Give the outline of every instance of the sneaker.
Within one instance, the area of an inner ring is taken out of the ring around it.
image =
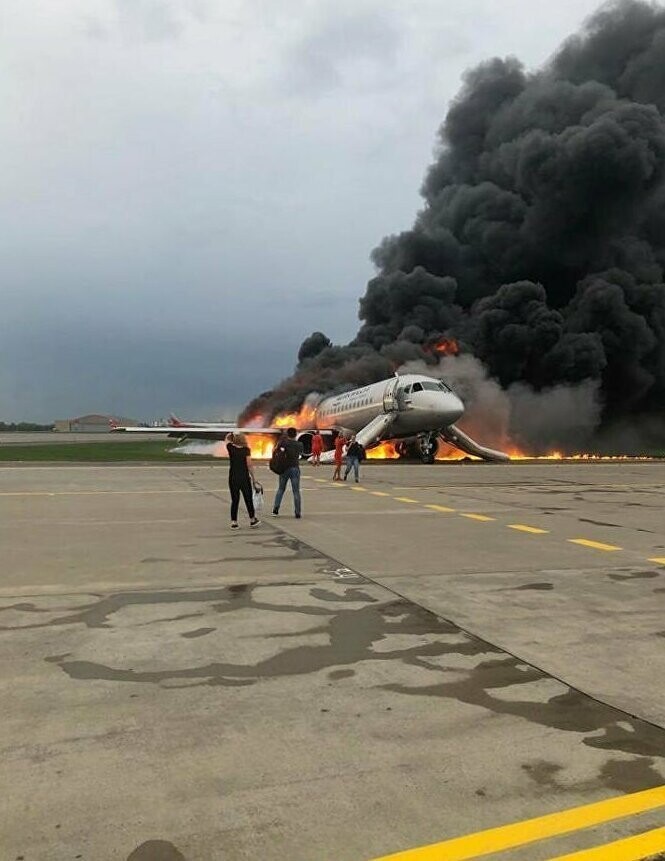
[[[254,518],[254,519],[250,521],[250,528],[254,528],[260,526],[261,521],[257,518]]]
[[[359,483],[359,479],[355,479],[355,483]]]
[[[296,513],[295,516],[296,519],[301,519],[301,515],[300,513]]]
[[[239,528],[239,524],[236,522],[232,522],[231,525],[231,529],[237,529]]]
[[[277,509],[273,509],[272,514],[273,517],[277,517],[279,515],[279,511]]]

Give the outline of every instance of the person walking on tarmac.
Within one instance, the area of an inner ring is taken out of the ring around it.
[[[345,482],[352,468],[355,476],[355,482],[359,483],[359,468],[361,460],[365,458],[365,451],[363,446],[358,442],[355,435],[353,435],[347,448],[346,455],[347,464],[343,479]]]
[[[241,433],[232,433],[227,436],[227,448],[229,460],[229,474],[228,479],[231,498],[231,529],[239,529],[238,515],[240,496],[242,494],[250,520],[250,527],[258,527],[260,522],[256,515],[252,497],[252,488],[257,486],[255,475],[251,459],[251,453],[245,436]]]
[[[312,463],[316,466],[320,465],[320,457],[323,451],[324,443],[322,435],[317,431],[313,436],[311,442],[311,447]]]
[[[276,451],[284,460],[285,469],[279,475],[279,483],[273,506],[272,516],[278,516],[280,507],[288,482],[291,482],[294,500],[294,511],[296,519],[301,519],[300,467],[300,459],[303,453],[303,444],[296,439],[297,432],[296,428],[292,427],[287,430],[285,439],[280,440],[276,447]]]
[[[339,433],[335,440],[335,448],[334,457],[335,469],[333,475],[333,481],[340,481],[344,455],[344,449],[346,442],[345,434]]]

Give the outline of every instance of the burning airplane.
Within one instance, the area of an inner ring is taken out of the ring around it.
[[[305,453],[309,452],[312,434],[317,430],[330,440],[339,433],[354,433],[358,441],[369,451],[387,441],[409,441],[416,445],[423,462],[434,463],[440,440],[466,453],[485,460],[500,462],[509,460],[508,455],[477,443],[454,424],[464,414],[464,404],[444,381],[420,374],[396,376],[361,388],[321,399],[316,406],[307,405],[299,413],[278,416],[271,427],[258,427],[251,423],[241,427],[232,424],[198,423],[188,425],[182,422],[166,428],[114,427],[113,432],[165,434],[183,440],[223,440],[232,431],[241,431],[251,436],[253,455],[256,449],[259,456],[269,456],[273,444],[287,426],[298,427],[298,438],[304,443]],[[332,462],[333,451],[328,450],[322,455],[321,462]]]

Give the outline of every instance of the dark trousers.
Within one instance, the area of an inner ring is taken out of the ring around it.
[[[237,521],[241,492],[243,497],[250,519],[255,519],[255,511],[252,496],[252,489],[249,478],[243,481],[229,479],[229,487],[231,498],[231,521]]]

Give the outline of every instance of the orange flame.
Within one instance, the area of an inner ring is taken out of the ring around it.
[[[288,413],[278,414],[272,421],[268,423],[265,416],[257,414],[251,417],[244,423],[246,427],[264,427],[268,424],[273,427],[282,428],[295,427],[299,429],[314,429],[315,407],[306,404],[296,413]],[[276,439],[273,435],[247,432],[247,437],[252,457],[256,459],[266,460],[270,459]]]
[[[252,458],[256,459],[267,460],[271,458],[274,445],[276,441],[273,436],[266,434],[247,434],[247,439]]]
[[[450,338],[451,339],[443,339],[432,345],[429,349],[432,352],[438,355],[458,355],[460,351],[458,342],[454,339]]]
[[[265,416],[257,414],[248,419],[244,424],[248,427],[255,427],[259,428],[268,426],[272,427],[283,428],[294,427],[300,430],[309,429],[314,429],[315,425],[315,420],[316,408],[308,404],[304,404],[298,412],[292,413],[280,413],[268,423]]]
[[[396,459],[400,457],[393,442],[387,441],[367,450],[366,453],[368,459],[384,460],[392,459]]]
[[[292,427],[299,429],[314,429],[315,414],[316,410],[313,406],[306,404],[296,413],[280,414],[275,417],[272,423],[275,427],[285,428]]]
[[[553,451],[543,455],[536,455],[530,454],[514,446],[509,445],[501,449],[515,462],[524,461],[592,461],[611,462],[631,460],[641,460],[648,461],[652,459],[648,456],[611,455],[604,455],[588,453],[578,453],[569,455],[558,451]],[[435,459],[438,461],[457,462],[465,460],[481,460],[459,450],[452,446],[440,442]],[[399,458],[395,442],[387,441],[367,450],[367,458],[371,460],[390,460]]]
[[[653,460],[648,456],[610,455],[603,455],[588,453],[578,453],[570,455],[557,451],[553,451],[544,455],[536,455],[530,454],[515,447],[508,446],[504,449],[512,462],[527,461],[545,461],[554,462],[559,461],[612,462],[632,460],[646,461]],[[266,434],[254,434],[248,433],[247,438],[252,457],[257,460],[269,460],[276,440],[274,436]],[[394,442],[386,441],[366,451],[368,460],[394,460],[400,457]],[[436,461],[459,462],[466,459],[471,460],[480,460],[451,446],[440,443],[436,456]],[[215,457],[227,457],[226,445],[222,444],[215,449]]]
[[[273,436],[267,434],[251,433],[247,433],[246,436],[251,455],[255,459],[265,460],[270,459],[275,440]],[[214,445],[212,451],[203,453],[210,453],[216,458],[227,459],[228,455],[227,445],[223,440]]]
[[[468,457],[465,453],[454,447],[440,442],[435,457],[435,461],[460,461]]]
[[[648,456],[614,455],[603,455],[591,453],[584,453],[566,454],[559,451],[553,451],[543,455],[530,454],[512,446],[508,446],[501,449],[507,454],[512,462],[529,461],[547,461],[551,462],[564,461],[606,462],[627,461],[649,461],[654,459]],[[436,461],[459,461],[465,459],[476,460],[480,459],[457,450],[453,447],[440,444],[436,457]]]

